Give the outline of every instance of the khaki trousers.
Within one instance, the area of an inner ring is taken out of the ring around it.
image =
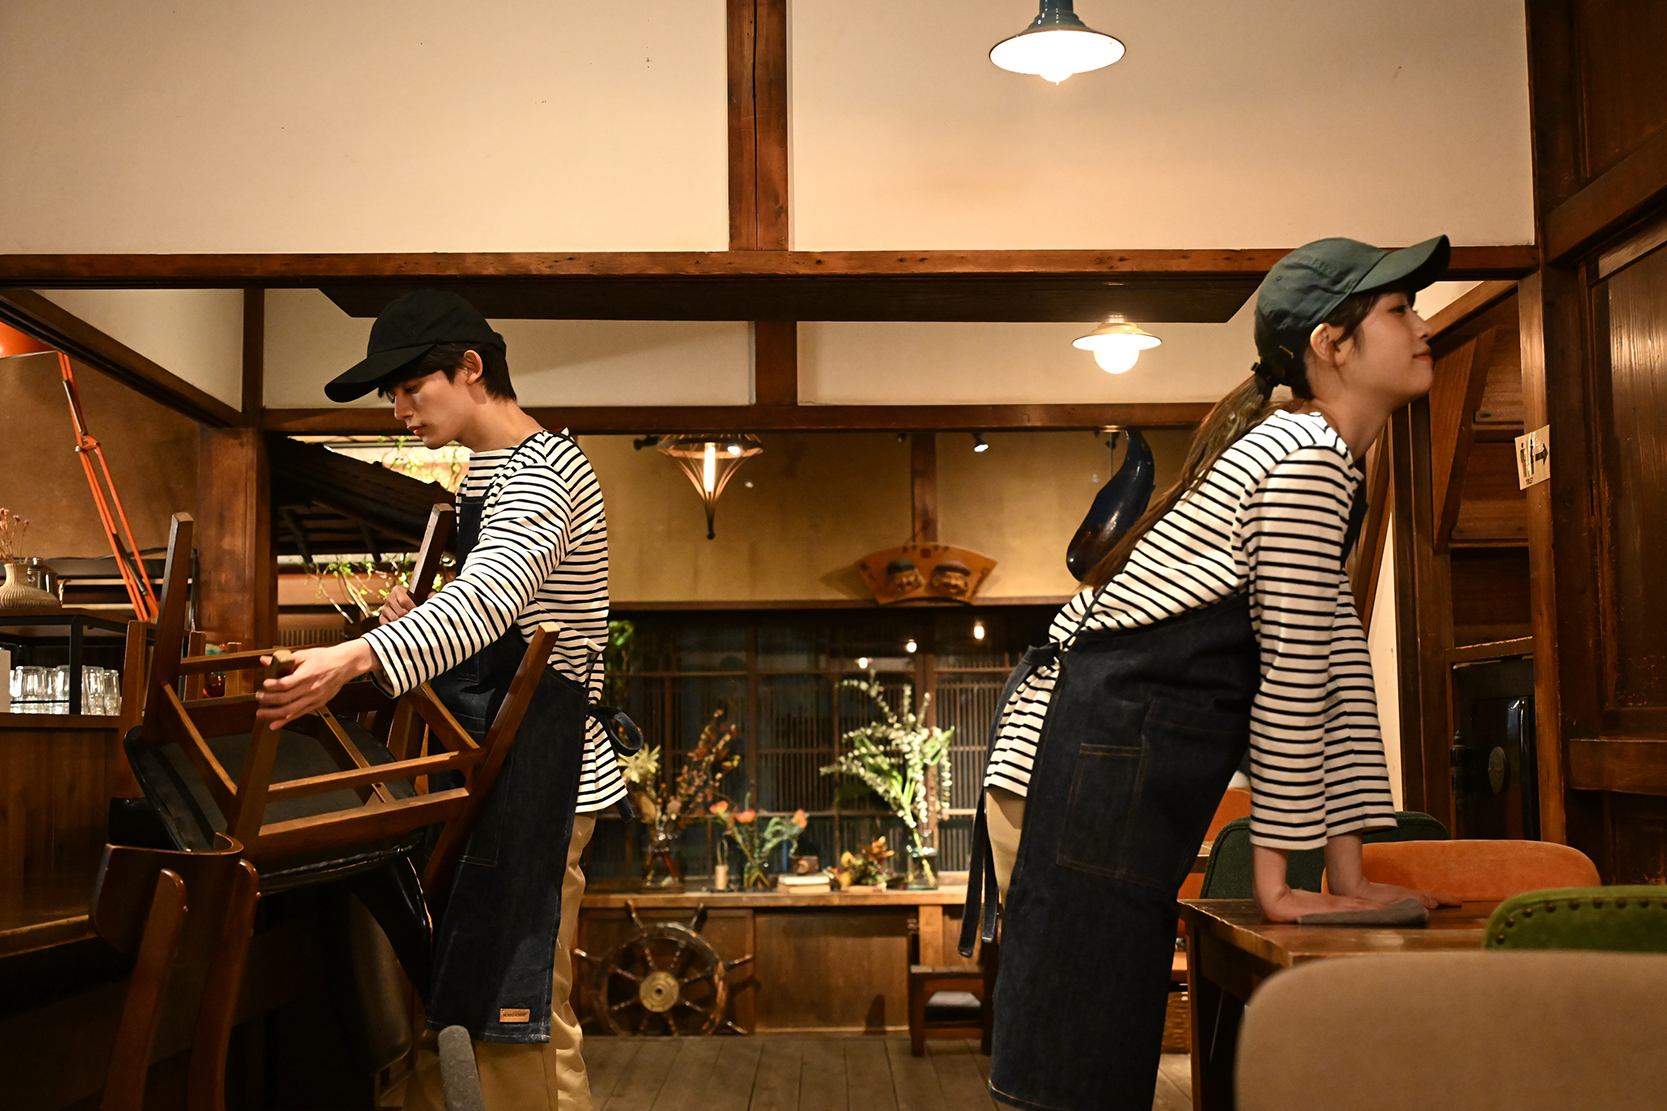
[[[580,903],[586,883],[579,860],[595,829],[594,814],[577,815],[567,855],[557,947],[554,956],[551,1029],[549,1043],[508,1043],[477,1041],[473,1043],[485,1106],[492,1111],[590,1111],[592,1105],[581,1049],[582,1034],[571,1000],[573,954]],[[417,1054],[416,1067],[405,1092],[404,1111],[446,1111],[438,1059],[431,1033]]]
[[[985,817],[992,861],[996,874],[1000,898],[1004,903],[1009,886],[1022,831],[1025,803],[1026,799],[1005,789],[992,787],[987,789]]]

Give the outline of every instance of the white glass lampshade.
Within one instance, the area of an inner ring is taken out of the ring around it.
[[[1073,346],[1092,352],[1098,365],[1109,373],[1118,374],[1126,372],[1134,366],[1141,351],[1160,346],[1162,340],[1135,325],[1125,322],[1119,317],[1114,316],[1092,332],[1073,341]]]
[[[1057,84],[1074,74],[1100,69],[1117,62],[1125,53],[1124,43],[1111,36],[1088,28],[1073,12],[1071,0],[1042,0],[1039,15],[1026,30],[996,44],[990,52],[991,61],[1001,68],[1017,73],[1037,75]]]

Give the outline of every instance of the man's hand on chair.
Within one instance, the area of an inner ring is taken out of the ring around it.
[[[264,681],[256,697],[260,707],[256,719],[270,722],[271,730],[278,730],[294,719],[325,706],[346,683],[374,669],[378,663],[368,643],[362,639],[354,639],[332,646],[298,650],[293,654],[297,665],[289,675]],[[263,663],[271,664],[271,657],[263,657]]]

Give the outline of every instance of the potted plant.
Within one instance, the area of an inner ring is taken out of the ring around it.
[[[863,849],[861,855],[846,851],[842,853],[839,867],[829,867],[828,873],[841,890],[867,890],[877,892],[885,890],[893,875],[889,860],[894,855],[887,842],[886,838],[882,836]]]
[[[903,685],[900,708],[893,709],[874,672],[865,679],[845,679],[840,685],[865,692],[881,712],[878,720],[843,734],[846,751],[832,764],[821,768],[821,774],[844,774],[878,795],[909,830],[909,887],[936,888],[935,819],[941,817],[951,784],[949,746],[954,732],[924,725],[921,719],[929,705],[929,695],[922,699],[919,714],[912,707],[912,686]],[[936,772],[936,784],[928,782],[930,773]]]
[[[27,567],[22,560],[21,544],[29,526],[29,520],[0,507],[0,561],[4,566],[4,583],[0,585],[0,609],[60,609],[62,605],[56,597],[29,584]]]
[[[725,835],[737,845],[745,859],[742,889],[770,886],[767,865],[770,852],[784,843],[788,845],[790,854],[796,849],[799,836],[809,823],[804,809],[797,810],[791,817],[775,816],[761,823],[757,811],[750,808],[750,793],[743,804],[743,809],[736,811],[724,800],[713,802],[710,807],[711,814],[723,822]]]

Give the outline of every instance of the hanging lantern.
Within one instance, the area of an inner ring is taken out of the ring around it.
[[[761,441],[755,436],[747,434],[726,434],[722,435],[678,435],[661,437],[656,446],[658,451],[676,461],[694,485],[705,507],[708,540],[715,537],[713,524],[717,501],[729,480],[746,460],[763,452]]]

